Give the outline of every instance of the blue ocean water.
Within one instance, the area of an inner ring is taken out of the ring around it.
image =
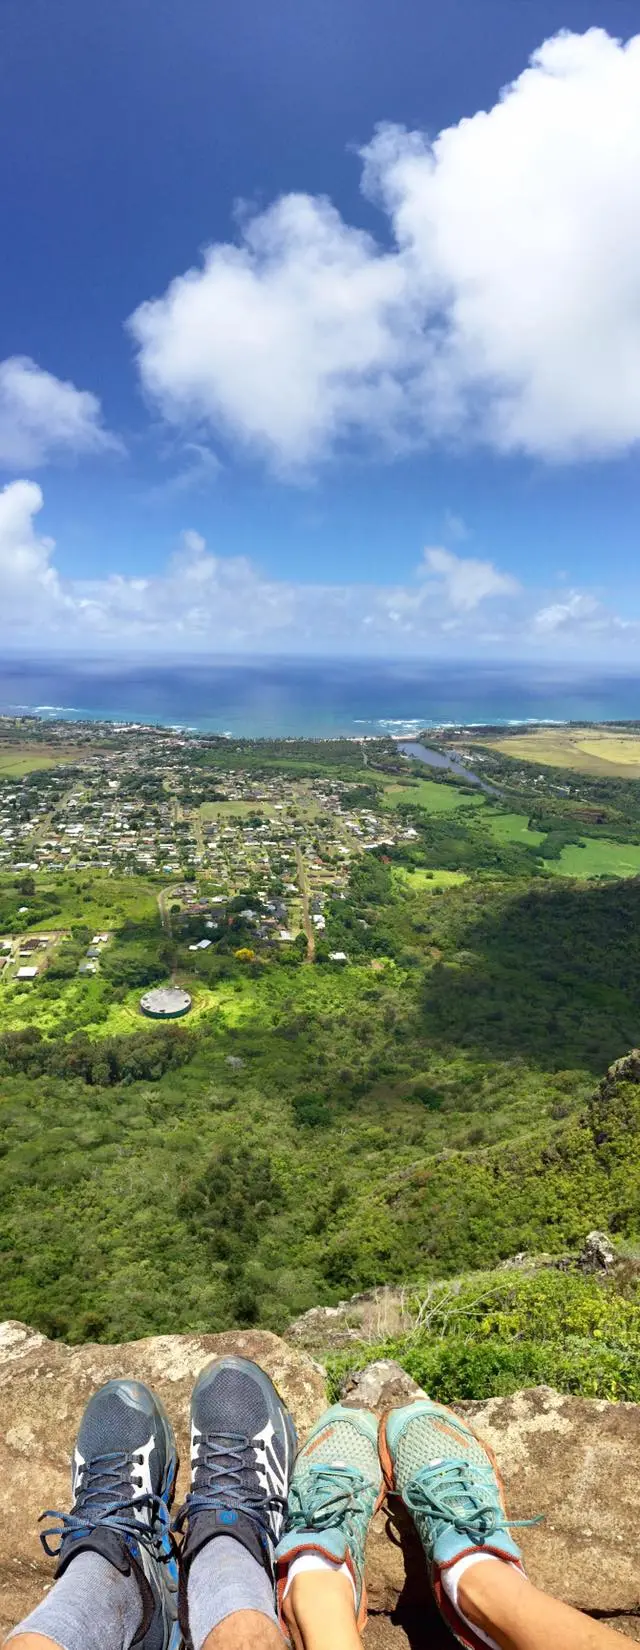
[[[246,737],[400,734],[448,723],[502,723],[534,721],[604,721],[640,719],[640,675],[597,674],[553,667],[530,669],[508,666],[444,663],[252,659],[211,663],[134,664],[125,662],[6,659],[0,663],[0,713],[35,713],[44,721],[56,718],[154,723]]]

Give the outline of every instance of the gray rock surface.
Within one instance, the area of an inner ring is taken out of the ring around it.
[[[392,1408],[399,1407],[425,1395],[423,1390],[394,1360],[382,1359],[374,1362],[344,1380],[340,1392],[341,1399],[347,1406],[370,1408],[381,1414]]]
[[[582,1271],[591,1272],[606,1271],[615,1263],[616,1255],[612,1242],[606,1233],[594,1230],[587,1235],[584,1246],[578,1260],[578,1265]]]
[[[325,1380],[310,1359],[269,1332],[249,1330],[219,1335],[163,1336],[118,1346],[94,1345],[71,1347],[47,1339],[19,1324],[0,1325],[0,1516],[5,1538],[0,1563],[0,1639],[38,1600],[51,1581],[52,1566],[43,1553],[38,1537],[37,1519],[43,1509],[69,1506],[69,1469],[74,1440],[83,1408],[95,1388],[112,1377],[133,1376],[152,1386],[165,1404],[176,1430],[182,1465],[178,1487],[179,1499],[187,1488],[189,1403],[192,1386],[200,1370],[213,1357],[230,1352],[255,1359],[266,1369],[291,1410],[302,1437],[326,1406]]]
[[[301,1436],[326,1406],[326,1391],[321,1371],[306,1354],[267,1332],[249,1331],[213,1336],[165,1336],[120,1346],[67,1347],[14,1323],[0,1327],[0,1509],[5,1537],[0,1565],[0,1635],[22,1617],[51,1583],[51,1571],[37,1539],[37,1516],[45,1506],[68,1506],[69,1460],[80,1415],[91,1392],[106,1379],[125,1374],[149,1382],[159,1393],[175,1423],[183,1461],[187,1460],[187,1418],[192,1381],[211,1356],[232,1352],[255,1358],[270,1374],[292,1410]],[[640,1642],[640,1529],[637,1512],[640,1465],[640,1406],[566,1397],[544,1388],[457,1407],[495,1450],[505,1482],[509,1509],[513,1517],[546,1516],[543,1525],[521,1531],[525,1562],[532,1580],[561,1598],[610,1621],[623,1636]],[[369,1540],[367,1572],[371,1617],[366,1636],[367,1650],[442,1650],[453,1643],[442,1628],[429,1600],[424,1559],[408,1519],[394,1502],[375,1516]],[[416,1394],[399,1384],[408,1378],[386,1361],[363,1373],[361,1388],[380,1410]],[[185,1490],[184,1470],[178,1494]]]

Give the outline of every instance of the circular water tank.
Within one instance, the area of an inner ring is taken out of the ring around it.
[[[146,1016],[158,1019],[173,1019],[183,1016],[188,1013],[191,1007],[191,996],[185,991],[172,987],[152,988],[140,998],[140,1008]]]

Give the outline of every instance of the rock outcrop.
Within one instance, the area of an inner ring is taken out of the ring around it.
[[[270,1374],[290,1407],[301,1435],[320,1414],[327,1400],[322,1372],[304,1352],[269,1333],[255,1330],[218,1335],[166,1336],[118,1346],[67,1347],[14,1323],[0,1328],[0,1508],[5,1536],[0,1572],[0,1630],[10,1628],[40,1597],[52,1578],[37,1537],[37,1516],[44,1507],[68,1506],[69,1460],[80,1414],[92,1390],[106,1379],[125,1374],[145,1380],[158,1391],[174,1421],[184,1462],[187,1458],[187,1421],[190,1390],[197,1373],[211,1356],[232,1352],[255,1358]],[[637,1485],[640,1472],[640,1406],[566,1397],[544,1388],[458,1407],[495,1449],[505,1481],[510,1512],[519,1519],[544,1514],[544,1523],[521,1532],[528,1573],[540,1586],[610,1622],[623,1636],[640,1641],[640,1539],[637,1514]],[[429,1603],[424,1562],[409,1523],[393,1506],[377,1514],[368,1545],[368,1579],[371,1615],[366,1637],[367,1650],[415,1650],[451,1646]],[[385,1363],[366,1370],[348,1399],[383,1406],[411,1397],[411,1383],[404,1373]]]
[[[35,1604],[50,1583],[52,1566],[44,1556],[38,1537],[37,1518],[44,1508],[66,1508],[69,1503],[69,1463],[80,1418],[88,1398],[97,1386],[114,1377],[132,1376],[152,1386],[164,1403],[174,1424],[182,1464],[177,1495],[185,1492],[189,1449],[188,1417],[191,1390],[198,1373],[213,1356],[232,1353],[252,1358],[268,1372],[291,1411],[302,1436],[326,1406],[325,1379],[308,1357],[269,1332],[248,1330],[219,1335],[194,1335],[157,1337],[119,1346],[101,1345],[70,1346],[49,1340],[22,1325],[11,1323],[0,1326],[0,1514],[6,1537],[0,1562],[0,1637]]]

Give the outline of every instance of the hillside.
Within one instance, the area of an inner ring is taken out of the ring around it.
[[[566,797],[551,780],[506,781],[502,756],[499,797],[441,774],[423,779],[390,742],[251,742],[178,738],[166,730],[135,730],[96,749],[87,728],[86,758],[0,784],[5,840],[36,868],[0,870],[0,1296],[4,1313],[70,1342],[261,1324],[279,1332],[300,1313],[371,1287],[483,1273],[518,1251],[563,1253],[595,1226],[630,1244],[640,1236],[637,1197],[637,1071],[592,1097],[603,1071],[638,1041],[640,882],[635,876],[559,874],[564,853],[585,857],[584,831],[613,868],[639,848],[636,785],[592,779]],[[193,1007],[178,1025],[155,1025],[140,1013],[141,993],[168,980],[186,989]],[[566,1380],[535,1368],[525,1378]]]

